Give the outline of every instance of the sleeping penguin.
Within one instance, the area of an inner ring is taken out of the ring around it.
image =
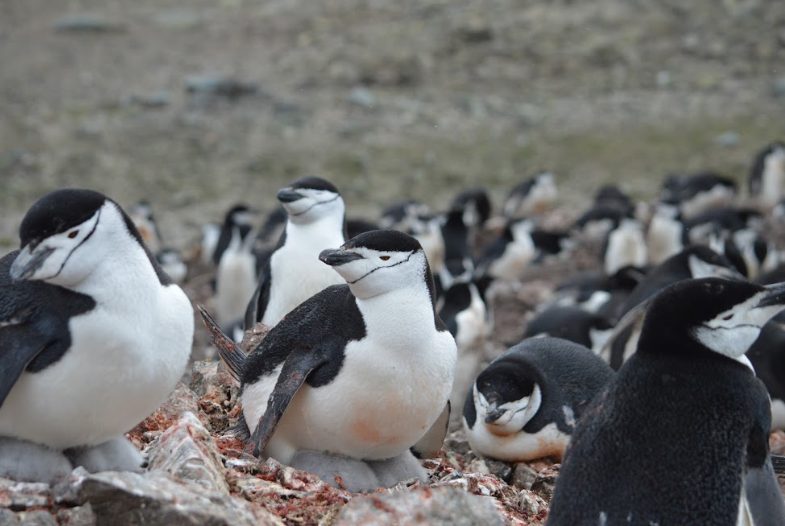
[[[547,456],[561,457],[567,445],[576,423],[591,400],[612,376],[613,372],[604,362],[585,347],[559,338],[543,337],[527,339],[510,349],[491,363],[477,378],[472,389],[467,395],[464,407],[464,428],[473,451],[488,457],[509,462],[523,462]]]
[[[774,475],[768,448],[771,415],[769,397],[762,382],[756,378],[745,355],[767,321],[785,307],[785,284],[765,287],[742,281],[709,278],[677,282],[660,294],[651,302],[636,351],[585,411],[574,432],[557,481],[547,524],[551,526],[601,524],[648,524],[785,525],[785,503]]]
[[[247,357],[206,320],[210,329],[226,345],[218,345],[222,357],[240,381],[243,412],[255,453],[315,473],[330,484],[341,484],[353,491],[364,491],[414,478],[424,480],[425,474],[409,448],[426,457],[435,454],[441,446],[449,417],[448,399],[452,385],[456,359],[456,343],[434,310],[433,281],[424,251],[416,239],[395,230],[365,232],[337,249],[325,249],[318,258],[342,277],[346,284],[329,287],[309,298],[283,318]]]

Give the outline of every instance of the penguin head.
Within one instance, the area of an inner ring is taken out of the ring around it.
[[[289,186],[281,189],[277,194],[277,198],[287,212],[289,221],[298,224],[308,224],[322,219],[326,217],[338,217],[343,222],[345,207],[344,202],[337,188],[329,182],[323,179],[315,177],[304,177],[295,181]]]
[[[478,421],[487,427],[489,432],[498,436],[505,436],[518,433],[538,411],[541,403],[541,393],[538,385],[530,379],[523,376],[519,370],[510,364],[504,363],[497,363],[494,367],[489,367],[478,376],[473,387],[473,397]]]
[[[639,346],[639,350],[661,353],[672,352],[680,353],[707,349],[726,357],[743,361],[742,355],[747,352],[760,334],[761,328],[774,316],[785,309],[785,283],[763,286],[746,281],[717,278],[704,278],[695,280],[683,280],[669,287],[655,297],[647,312]]]
[[[79,189],[62,189],[47,194],[33,204],[23,219],[19,231],[21,244],[19,253],[10,270],[11,277],[16,280],[40,280],[67,287],[75,285],[82,281],[99,265],[106,255],[123,250],[122,240],[134,241],[143,248],[141,237],[129,218],[118,205],[104,195],[95,191]]]
[[[224,226],[230,230],[236,227],[243,231],[247,231],[251,229],[256,218],[256,212],[250,209],[247,205],[241,204],[236,204],[227,211],[224,220]]]
[[[319,259],[332,267],[346,280],[355,296],[361,299],[367,299],[397,289],[406,288],[418,283],[428,285],[432,298],[432,279],[425,254],[419,242],[411,236],[395,230],[375,230],[358,235],[348,241],[338,249],[328,249],[321,252]]]

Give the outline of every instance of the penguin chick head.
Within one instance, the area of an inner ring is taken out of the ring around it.
[[[277,194],[277,198],[282,204],[288,215],[288,220],[296,224],[307,224],[327,217],[337,216],[342,222],[345,210],[344,202],[337,188],[329,182],[323,179],[315,177],[305,177],[295,181],[289,186],[281,189]]]
[[[328,249],[321,252],[319,259],[332,267],[346,280],[355,296],[361,299],[367,299],[397,289],[407,288],[417,284],[428,285],[432,290],[432,279],[425,254],[419,242],[411,236],[395,230],[373,230],[354,237],[338,249]]]
[[[123,239],[134,239],[141,246],[142,242],[138,232],[127,215],[112,201],[102,194],[91,190],[75,189],[62,189],[47,194],[33,204],[23,219],[19,231],[21,244],[19,253],[10,270],[11,277],[15,280],[40,280],[62,286],[71,287],[81,282],[99,265],[106,255],[118,251]]]
[[[520,371],[498,365],[488,369],[479,375],[474,385],[473,392],[474,402],[478,421],[487,428],[490,433],[499,436],[511,435],[519,432],[537,412],[541,403],[541,394],[539,386],[530,379],[521,376]]]
[[[689,352],[695,350],[707,349],[729,358],[744,361],[743,355],[757,339],[763,326],[774,316],[785,309],[785,284],[762,286],[747,281],[716,278],[705,278],[678,282],[665,290],[654,299],[646,315],[638,350],[661,353],[670,352]]]

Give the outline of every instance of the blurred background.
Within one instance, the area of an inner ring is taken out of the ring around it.
[[[601,0],[586,2],[562,0],[261,0],[0,0],[0,245],[15,245],[18,221],[35,198],[64,184],[101,189],[125,206],[140,199],[150,200],[163,230],[176,245],[205,221],[220,220],[228,205],[239,200],[261,208],[273,208],[275,191],[297,176],[312,174],[333,180],[344,193],[350,212],[377,217],[379,206],[407,196],[443,207],[460,187],[483,184],[499,199],[515,183],[544,168],[556,172],[562,202],[588,205],[588,196],[602,182],[617,181],[635,197],[652,197],[665,173],[712,169],[743,181],[755,152],[771,140],[785,138],[785,2],[778,0]]]

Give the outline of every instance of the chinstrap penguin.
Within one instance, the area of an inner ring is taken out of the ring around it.
[[[21,249],[0,259],[0,358],[0,476],[21,480],[50,480],[72,465],[83,465],[88,471],[139,469],[142,457],[123,435],[164,401],[184,372],[191,349],[193,334],[193,313],[189,299],[161,270],[129,218],[116,203],[98,192],[65,188],[45,195],[30,208],[19,227]]]
[[[510,349],[491,363],[477,378],[471,391],[467,394],[464,407],[464,428],[473,451],[502,461],[519,462],[549,456],[561,457],[577,421],[592,398],[612,377],[613,371],[587,348],[559,338],[542,337],[525,340]]]
[[[711,278],[680,281],[659,294],[650,305],[636,352],[586,410],[574,433],[558,478],[547,524],[551,526],[601,524],[739,524],[774,525],[785,524],[785,504],[774,476],[768,450],[770,423],[769,397],[762,382],[756,378],[744,354],[750,348],[766,322],[785,307],[785,286],[781,284],[766,288],[748,282]]]
[[[751,196],[755,197],[763,206],[772,207],[778,203],[785,195],[785,143],[777,141],[770,144],[764,148],[756,155],[748,177],[748,188]]]
[[[285,228],[275,249],[263,264],[257,287],[247,306],[245,317],[246,330],[259,321],[268,326],[274,326],[289,312],[308,298],[327,287],[344,282],[337,274],[318,260],[319,253],[325,249],[341,245],[345,240],[345,204],[337,188],[326,180],[315,177],[306,177],[297,180],[277,193],[277,198],[287,212],[288,217]]]
[[[404,479],[425,477],[423,469],[413,458],[410,448],[427,457],[440,449],[449,416],[449,399],[456,359],[456,343],[434,310],[433,281],[423,249],[414,238],[396,231],[370,231],[347,242],[339,249],[325,249],[318,258],[336,271],[346,282],[320,291],[285,316],[246,358],[239,350],[221,350],[222,357],[241,381],[243,413],[255,452],[316,473],[333,485],[337,476],[348,489],[359,491],[392,485]]]

